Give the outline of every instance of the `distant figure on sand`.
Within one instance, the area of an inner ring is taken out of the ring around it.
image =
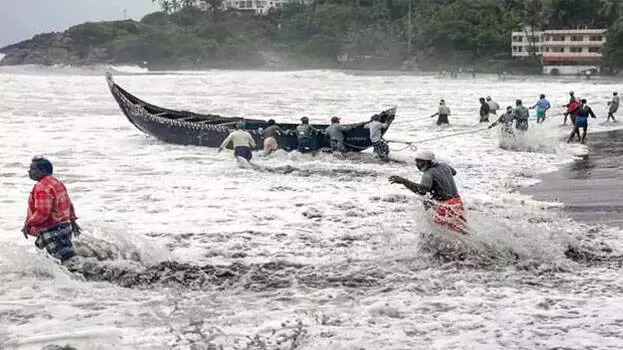
[[[440,100],[440,101],[437,113],[433,114],[431,117],[439,116],[438,117],[436,124],[438,126],[442,124],[449,124],[448,116],[451,114],[450,108],[446,106],[445,100]]]
[[[340,118],[336,116],[331,118],[331,125],[326,128],[325,131],[326,134],[329,139],[331,148],[333,153],[342,157],[345,151],[344,140],[344,132],[349,130],[352,128],[340,124]]]
[[[529,127],[529,110],[522,105],[522,101],[520,99],[516,99],[516,106],[513,112],[516,123],[515,128],[521,131],[527,131]]]
[[[307,153],[315,151],[315,147],[313,139],[313,136],[317,134],[319,131],[309,124],[309,120],[308,117],[301,117],[301,124],[297,126],[296,130],[297,132],[298,143],[297,150],[301,153]]]
[[[417,168],[423,172],[422,178],[419,184],[408,180],[399,176],[390,176],[389,181],[393,184],[401,184],[416,194],[423,195],[430,194],[429,202],[434,209],[434,221],[439,224],[448,227],[456,232],[466,233],[466,219],[464,215],[464,205],[461,198],[458,193],[457,187],[453,177],[457,174],[456,170],[445,163],[437,162],[434,153],[427,151],[421,151],[416,154],[415,160]]]
[[[580,103],[576,98],[573,91],[569,92],[570,99],[568,104],[562,106],[567,108],[567,110],[564,114],[564,118],[563,125],[566,125],[567,119],[568,115],[569,116],[573,125],[575,124],[575,119],[579,111]]]
[[[489,105],[491,115],[492,114],[498,115],[497,114],[497,109],[498,111],[500,107],[498,103],[495,101],[489,96],[487,96],[486,100],[488,105]]]
[[[283,131],[277,124],[276,126],[275,120],[271,119],[267,121],[267,126],[264,130],[264,136],[263,147],[264,157],[269,155],[278,149],[277,137],[278,133],[283,133]]]
[[[363,126],[369,130],[370,134],[370,140],[375,152],[380,160],[384,162],[390,161],[388,156],[390,151],[387,142],[383,139],[382,135],[384,130],[388,128],[388,123],[381,123],[381,115],[376,114],[371,117],[371,121]]]
[[[612,118],[612,122],[616,122],[614,115],[618,110],[620,102],[620,99],[617,92],[613,92],[613,96],[612,101],[608,102],[609,109],[608,112],[607,121],[609,121],[611,117]]]
[[[529,108],[532,109],[537,108],[537,123],[539,124],[543,122],[545,120],[547,111],[551,108],[551,105],[544,94],[541,94],[539,100],[531,107]]]
[[[501,130],[502,130],[504,136],[514,137],[513,122],[515,119],[515,115],[513,112],[513,106],[508,106],[505,113],[500,116],[497,120],[488,127],[490,129],[494,127],[499,124],[502,124]]]
[[[486,103],[485,98],[481,97],[479,100],[481,105],[480,108],[479,115],[480,113],[480,123],[487,122],[489,122],[489,118],[490,108],[488,104]]]
[[[256,144],[253,138],[248,132],[244,130],[245,126],[245,122],[241,121],[235,122],[235,130],[228,135],[228,136],[222,143],[218,150],[220,152],[229,145],[230,142],[233,143],[234,152],[234,156],[243,158],[249,162],[252,158],[252,149],[256,147]]]
[[[72,241],[72,235],[76,237],[81,234],[81,229],[76,222],[77,219],[74,208],[64,184],[53,175],[53,167],[50,161],[42,157],[33,157],[28,174],[31,179],[37,182],[29,195],[27,216],[21,232],[27,240],[29,236],[36,237],[35,246],[40,249],[45,249],[53,257],[58,259],[63,263],[76,255]]]
[[[578,141],[584,144],[586,139],[588,124],[588,118],[589,116],[595,119],[597,119],[591,108],[587,105],[587,101],[584,99],[582,99],[580,108],[574,123],[574,128],[569,137],[567,143],[571,142],[574,135],[577,135]],[[583,130],[583,134],[580,139],[580,134],[579,130],[581,127]]]

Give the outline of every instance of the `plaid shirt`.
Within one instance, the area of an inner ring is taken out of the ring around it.
[[[32,236],[38,236],[40,232],[50,228],[60,223],[77,219],[74,212],[74,209],[65,186],[57,179],[53,175],[48,175],[35,184],[29,196],[26,224],[29,228],[28,234]]]

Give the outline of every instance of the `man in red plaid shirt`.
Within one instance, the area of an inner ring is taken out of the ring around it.
[[[75,252],[71,239],[73,233],[76,237],[82,232],[77,223],[74,208],[64,184],[53,176],[53,168],[50,161],[41,157],[36,157],[32,159],[29,171],[29,177],[36,182],[29,196],[27,217],[22,231],[26,239],[30,236],[36,237],[35,245],[40,249],[46,249],[49,254],[63,262],[74,256]]]

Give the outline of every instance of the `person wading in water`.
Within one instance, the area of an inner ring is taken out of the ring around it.
[[[620,99],[617,92],[614,92],[613,95],[612,101],[608,102],[609,109],[608,112],[607,121],[609,121],[611,117],[613,122],[616,122],[614,115],[618,110],[620,102]]]
[[[481,105],[479,113],[480,113],[480,123],[487,122],[489,122],[490,107],[488,103],[486,102],[484,97],[483,99],[482,96],[479,100]]]
[[[335,116],[331,118],[331,125],[326,128],[325,132],[328,138],[329,138],[330,144],[333,154],[343,157],[344,153],[346,150],[344,144],[344,132],[345,132],[351,129],[351,127],[345,126],[340,124],[340,118]]]
[[[445,124],[449,124],[448,116],[451,114],[450,108],[446,106],[445,100],[441,99],[439,105],[438,112],[432,115],[431,118],[438,116],[438,118],[436,124],[437,125]]]
[[[234,152],[234,156],[243,158],[249,162],[252,158],[252,149],[256,147],[256,144],[253,138],[247,131],[243,130],[245,128],[245,124],[242,120],[235,123],[235,130],[229,134],[227,138],[223,142],[219,148],[218,152],[221,152],[224,148],[228,146],[230,142],[233,143]]]
[[[551,105],[544,94],[540,94],[540,98],[536,103],[536,104],[529,108],[532,109],[537,108],[537,124],[539,124],[545,121],[547,111],[551,108]]]
[[[278,149],[277,136],[279,133],[283,133],[283,131],[277,124],[276,126],[275,120],[271,119],[267,121],[267,127],[265,128],[263,133],[264,135],[263,147],[264,157],[269,155]]]
[[[580,108],[574,123],[574,128],[569,137],[566,143],[570,143],[574,135],[577,135],[578,141],[584,144],[586,139],[588,124],[588,118],[589,116],[595,119],[597,119],[591,108],[587,105],[587,101],[584,99],[582,99]],[[580,134],[579,130],[581,127],[583,130],[583,134],[580,139]]]
[[[63,263],[76,255],[71,236],[78,237],[81,233],[81,227],[76,223],[77,219],[74,208],[64,184],[54,176],[52,163],[48,159],[41,157],[33,157],[28,174],[31,179],[37,182],[29,195],[27,217],[21,232],[27,240],[29,236],[36,237],[35,244],[37,248],[46,250],[50,255]]]
[[[516,106],[513,112],[515,120],[516,120],[516,129],[523,131],[527,131],[529,127],[529,110],[522,105],[522,101],[518,99],[517,101],[516,99]]]
[[[490,113],[493,114],[497,115],[497,112],[500,108],[499,104],[495,101],[489,96],[487,96],[486,99],[486,101],[490,108]]]
[[[502,124],[501,130],[502,130],[504,136],[509,137],[514,137],[513,122],[515,119],[515,115],[513,112],[513,106],[507,106],[505,113],[500,116],[497,120],[488,127],[490,129],[494,127],[499,124]]]
[[[371,142],[375,152],[381,161],[386,162],[390,160],[388,156],[390,151],[387,142],[383,139],[382,135],[383,135],[382,131],[388,128],[389,124],[381,122],[381,115],[376,114],[371,117],[371,121],[363,126],[369,130]]]
[[[445,163],[437,162],[434,153],[427,151],[421,151],[416,154],[415,160],[417,168],[423,172],[422,178],[419,184],[408,180],[399,176],[392,176],[388,178],[391,184],[401,184],[411,191],[417,194],[422,195],[430,194],[432,205],[434,209],[434,221],[441,225],[446,226],[455,231],[466,234],[466,219],[464,215],[464,205],[458,192],[454,177],[457,173],[455,169]]]
[[[576,124],[575,123],[575,119],[579,110],[580,104],[580,103],[576,98],[573,91],[569,92],[570,99],[568,104],[562,106],[567,108],[567,110],[564,114],[563,113],[564,117],[563,125],[566,125],[568,116],[570,117],[572,125]]]
[[[318,134],[318,130],[309,124],[309,120],[308,117],[301,117],[301,124],[296,127],[298,142],[297,150],[301,153],[315,152],[315,147],[313,137],[314,135]]]

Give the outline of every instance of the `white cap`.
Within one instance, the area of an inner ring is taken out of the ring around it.
[[[417,160],[434,161],[435,159],[435,155],[433,152],[429,151],[418,151],[416,154],[415,159]]]

